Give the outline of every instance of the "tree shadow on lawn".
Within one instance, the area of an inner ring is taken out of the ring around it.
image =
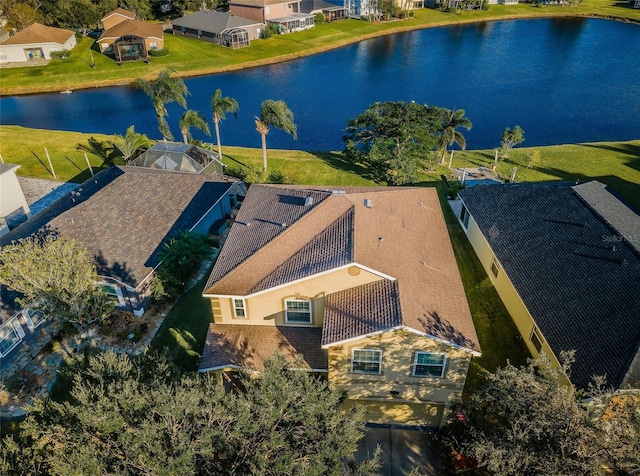
[[[308,151],[308,153],[320,159],[334,169],[349,173],[370,180],[377,182],[376,171],[372,170],[365,166],[347,161],[342,153],[338,152]]]
[[[610,151],[629,156],[629,161],[625,164],[635,170],[640,171],[640,143],[626,143],[615,146],[608,144],[589,143],[587,144],[581,144],[582,146]]]

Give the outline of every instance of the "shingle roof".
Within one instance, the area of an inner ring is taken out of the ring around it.
[[[7,172],[18,168],[22,166],[21,165],[5,163],[0,163],[0,175],[1,175]]]
[[[593,375],[607,375],[608,384],[619,385],[640,343],[640,293],[636,292],[640,279],[640,255],[624,236],[603,219],[585,199],[602,204],[611,204],[612,197],[605,188],[595,184],[585,187],[519,185],[477,186],[460,192],[460,197],[482,232],[504,270],[555,354],[565,350],[576,350],[576,361],[572,369],[571,380],[579,387],[586,387]],[[640,217],[629,209],[624,218],[637,223]]]
[[[321,271],[353,263],[380,273],[381,279],[398,280],[400,292],[398,296],[403,325],[463,348],[478,352],[480,348],[435,188],[347,188],[340,192],[337,188],[272,186],[252,185],[220,254],[225,259],[216,263],[204,291],[205,295],[228,295],[245,296],[291,280],[300,279]],[[304,197],[315,197],[312,204],[304,206]],[[348,216],[352,225],[345,222]]]
[[[183,27],[191,29],[220,34],[229,29],[234,28],[241,28],[246,26],[260,24],[251,20],[225,12],[221,12],[212,10],[203,10],[172,21],[173,27]]]
[[[321,335],[321,328],[307,328],[245,325],[222,325],[210,324],[200,365],[200,371],[206,371],[234,367],[263,370],[263,358],[272,357],[276,352],[285,357],[289,362],[294,363],[297,357],[302,357],[301,367],[316,370],[328,370],[327,351],[322,349],[320,345]]]
[[[301,0],[300,5],[300,13],[310,13],[316,11],[320,11],[326,9],[340,9],[345,7],[328,2],[324,0]]]
[[[119,7],[114,10],[108,13],[103,17],[101,21],[103,21],[107,18],[114,15],[120,15],[126,17],[130,19],[135,19],[136,15],[134,12],[125,9],[120,7]]]
[[[111,28],[103,32],[97,41],[99,42],[104,39],[118,38],[130,35],[145,38],[152,38],[163,39],[163,26],[160,24],[156,24],[140,20],[124,20]]]
[[[241,5],[258,7],[262,7],[281,4],[286,3],[296,3],[300,0],[287,1],[289,0],[230,0],[229,3],[231,5]]]
[[[45,227],[67,237],[73,238],[83,243],[94,258],[100,275],[116,278],[136,288],[159,263],[158,253],[163,242],[173,236],[194,226],[197,222],[230,188],[230,183],[220,182],[209,176],[122,166],[111,168],[101,172],[70,194],[64,197],[22,224],[0,239],[0,245],[28,236]]]
[[[398,281],[382,280],[328,295],[325,301],[325,317],[322,336],[322,345],[324,346],[399,327],[403,324],[399,302]]]
[[[61,45],[68,41],[75,33],[69,30],[46,26],[39,23],[33,23],[33,24],[20,31],[2,43],[3,46],[10,45],[15,45],[37,43],[45,43],[49,42],[56,43]]]

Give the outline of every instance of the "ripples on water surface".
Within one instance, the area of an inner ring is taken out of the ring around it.
[[[466,134],[468,149],[496,148],[503,128],[517,124],[524,128],[528,146],[595,141],[640,139],[640,55],[636,46],[640,43],[640,26],[597,19],[565,18],[490,22],[429,29],[377,38],[307,58],[238,72],[187,79],[186,83],[192,94],[188,99],[189,107],[210,116],[209,98],[217,87],[240,103],[238,118],[229,117],[221,126],[222,139],[225,144],[260,147],[260,139],[253,122],[263,99],[284,99],[295,114],[299,139],[295,141],[281,131],[273,130],[268,137],[268,147],[313,150],[338,150],[342,148],[341,136],[347,120],[361,112],[375,101],[403,100],[464,109],[475,126]],[[0,99],[0,123],[40,128],[123,134],[129,124],[155,138],[159,137],[154,114],[148,98],[141,92],[127,87],[77,91],[70,95],[48,94]],[[168,119],[176,138],[180,137],[177,126],[182,109],[170,104]],[[205,138],[195,130],[194,137]]]

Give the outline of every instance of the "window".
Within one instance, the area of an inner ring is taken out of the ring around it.
[[[443,377],[445,368],[446,357],[445,354],[421,352],[416,352],[414,362],[412,376],[431,377]]]
[[[381,367],[382,351],[380,350],[364,349],[352,349],[351,372],[356,373],[381,374]]]
[[[464,205],[463,204],[461,210],[460,215],[460,219],[465,229],[468,227],[469,218],[469,214],[468,211]]]
[[[13,322],[9,322],[0,328],[0,355],[4,356],[19,343],[21,339],[14,327],[12,323]]]
[[[286,312],[286,322],[301,323],[311,324],[312,320],[311,309],[311,302],[304,300],[285,300]]]
[[[237,318],[247,318],[246,314],[245,303],[243,299],[233,299],[234,309],[234,317]]]
[[[530,338],[530,340],[535,349],[537,353],[540,353],[542,348],[542,337],[538,329],[534,325]]]
[[[30,331],[32,331],[38,326],[44,322],[44,317],[40,311],[36,311],[31,309],[22,310],[24,315],[26,324]]]
[[[497,259],[494,257],[493,257],[491,265],[491,271],[495,278],[496,277],[498,276],[499,269],[499,265]]]
[[[202,36],[202,31],[200,30],[198,30],[197,33],[198,38],[201,38]]]
[[[150,42],[150,49],[153,50],[157,50],[157,43],[155,42]]]

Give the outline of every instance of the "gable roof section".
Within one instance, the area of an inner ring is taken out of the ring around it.
[[[119,7],[114,10],[106,14],[101,20],[102,21],[112,16],[117,15],[125,17],[129,19],[135,19],[137,15],[133,12],[120,7]]]
[[[3,46],[10,45],[14,45],[40,43],[56,43],[61,45],[68,41],[75,33],[69,30],[47,26],[38,23],[34,23],[17,33],[2,43]]]
[[[183,27],[191,29],[220,34],[229,29],[236,28],[240,28],[252,25],[259,25],[260,23],[226,12],[222,12],[211,10],[201,10],[201,11],[182,17],[172,21],[173,27]]]
[[[299,3],[300,0],[295,0],[291,1],[287,0],[230,0],[228,5],[239,5],[263,8],[267,6],[276,5],[287,3]]]
[[[572,367],[571,380],[579,387],[586,388],[593,375],[607,375],[608,384],[619,385],[640,343],[640,327],[639,323],[640,295],[635,288],[640,281],[640,254],[583,198],[588,195],[590,201],[603,204],[612,201],[610,194],[597,184],[582,187],[518,184],[495,186],[477,186],[460,191],[460,196],[528,310],[556,355],[565,350],[576,350],[576,361]],[[632,219],[632,212],[625,217]],[[640,220],[636,214],[634,221]]]
[[[136,288],[159,263],[158,253],[164,241],[184,231],[191,229],[219,199],[227,193],[231,185],[204,175],[186,174],[124,166],[111,168],[101,172],[78,188],[22,224],[0,239],[0,246],[30,235],[44,228],[69,238],[73,238],[83,243],[94,258],[99,274],[117,279]]]
[[[399,301],[398,281],[386,280],[382,280],[328,295],[325,302],[325,316],[322,335],[322,345],[325,347],[360,337],[386,331],[402,325],[402,318]]]
[[[143,38],[152,38],[163,39],[163,26],[160,24],[156,24],[140,20],[124,20],[111,28],[103,32],[97,41],[99,42],[105,39],[118,38],[125,36],[135,36]]]
[[[226,257],[220,267],[216,264],[205,289],[204,295],[221,295],[244,296],[351,263],[398,280],[401,291],[396,296],[401,313],[402,325],[474,352],[479,352],[480,348],[435,188],[419,188],[323,188],[252,185],[220,254]],[[320,195],[320,203],[315,200],[303,214],[304,197]],[[266,212],[273,213],[268,221],[263,217]]]
[[[300,364],[303,369],[326,371],[328,367],[327,351],[322,349],[320,345],[321,335],[321,328],[311,328],[240,325],[218,325],[211,323],[209,328],[199,369],[200,373],[228,368],[250,368],[258,371],[263,369],[263,359],[273,357],[276,352],[283,356],[290,363],[295,363],[297,358],[301,358]]]

